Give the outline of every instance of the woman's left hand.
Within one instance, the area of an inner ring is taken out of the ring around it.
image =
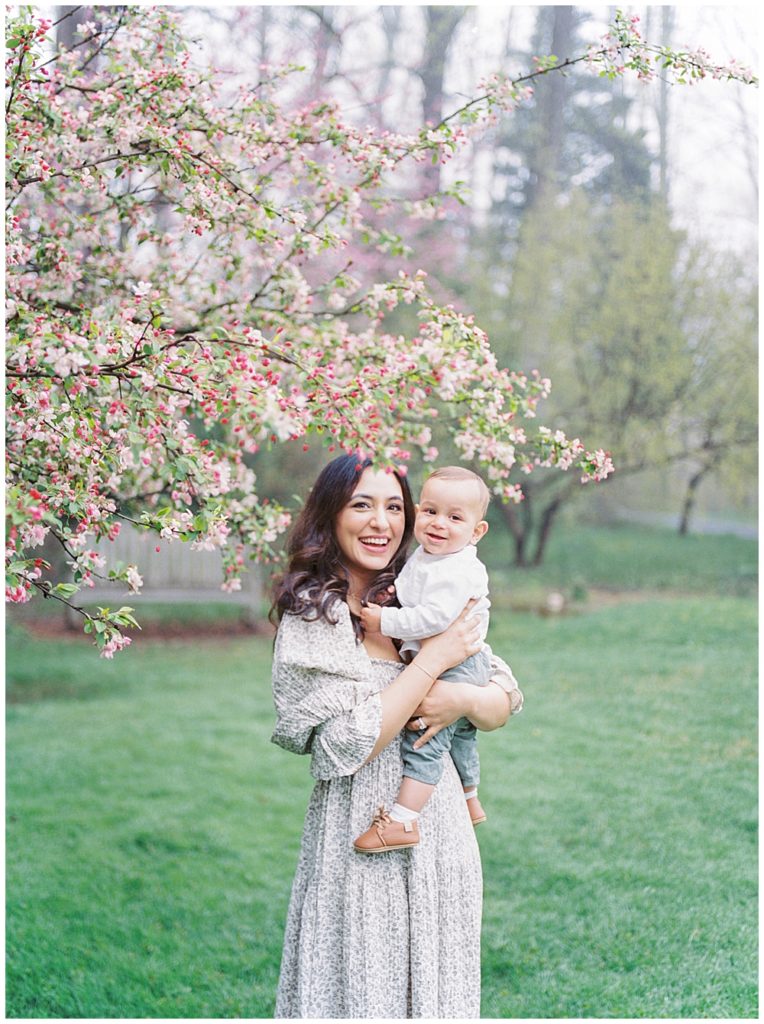
[[[466,715],[470,708],[469,698],[476,688],[470,685],[436,680],[417,708],[406,726],[407,729],[419,731],[425,723],[426,731],[414,742],[414,749],[418,749],[441,730]]]

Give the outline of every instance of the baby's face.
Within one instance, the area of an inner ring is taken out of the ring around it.
[[[417,510],[414,532],[417,541],[427,553],[443,555],[459,552],[470,543],[477,543],[487,529],[487,523],[481,519],[482,509],[478,485],[470,481],[436,479],[425,482]]]

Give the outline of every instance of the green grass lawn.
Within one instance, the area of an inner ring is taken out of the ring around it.
[[[526,693],[526,711],[504,729],[480,738],[485,778],[480,792],[490,820],[478,830],[485,874],[483,1017],[756,1017],[756,605],[751,599],[720,595],[648,598],[552,619],[507,612],[495,615],[491,643],[510,660]],[[32,640],[16,627],[9,637],[7,747],[7,1012],[11,1017],[271,1017],[286,907],[310,782],[307,762],[270,744],[269,640],[260,638],[162,645],[140,641],[112,663],[102,662],[80,641]]]
[[[486,882],[483,1016],[494,1017],[753,1017],[757,1016],[756,610],[754,604],[729,598],[652,601],[616,607],[584,618],[509,623],[507,652],[526,689],[528,708],[497,741],[489,735],[482,744],[491,760],[481,792],[494,814],[481,839]]]

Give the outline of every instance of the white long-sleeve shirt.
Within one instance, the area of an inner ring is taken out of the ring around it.
[[[419,651],[421,639],[440,633],[458,617],[470,598],[479,598],[473,614],[480,618],[481,639],[485,640],[489,624],[488,576],[485,568],[478,558],[476,546],[469,543],[465,548],[452,554],[438,555],[428,554],[421,546],[417,548],[395,581],[396,592],[402,608],[383,607],[381,615],[381,632],[385,635],[403,640],[402,651]]]

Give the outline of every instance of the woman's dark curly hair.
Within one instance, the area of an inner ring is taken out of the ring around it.
[[[350,582],[335,535],[335,524],[338,515],[348,502],[363,472],[374,463],[369,459],[361,459],[353,455],[343,455],[333,460],[321,471],[292,529],[287,545],[288,565],[286,571],[274,581],[273,602],[270,615],[272,621],[280,621],[285,613],[292,613],[308,619],[323,618],[334,625],[338,619],[333,613],[337,601],[346,601]],[[413,531],[415,512],[410,490],[405,477],[394,472],[402,491],[405,520],[405,528],[399,548],[390,564],[379,574],[362,599],[372,599],[379,604],[394,603],[394,596],[386,590],[393,582],[405,563]],[[360,620],[351,614],[357,638],[362,638]]]

